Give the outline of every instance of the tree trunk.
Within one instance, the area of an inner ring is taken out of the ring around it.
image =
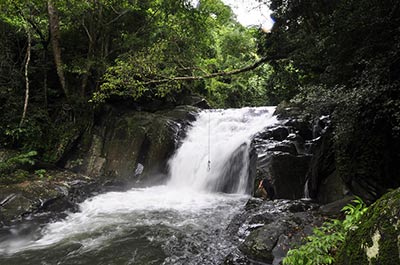
[[[23,112],[22,117],[20,122],[20,126],[22,126],[25,118],[26,116],[29,99],[29,78],[28,73],[29,75],[28,69],[29,71],[29,65],[31,57],[31,35],[29,31],[29,29],[27,32],[28,42],[26,54],[25,71],[25,83],[26,87],[25,92],[25,98]]]
[[[53,52],[54,60],[56,67],[57,72],[62,89],[67,98],[68,98],[69,94],[67,89],[66,86],[64,73],[61,54],[60,38],[59,19],[57,11],[54,5],[52,0],[48,0],[47,4],[48,8],[49,23],[51,39],[52,48]]]

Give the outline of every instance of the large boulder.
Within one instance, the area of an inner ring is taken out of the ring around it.
[[[243,264],[274,264],[278,265],[286,255],[288,250],[294,246],[301,244],[305,237],[311,233],[314,226],[322,224],[322,217],[317,213],[318,206],[310,202],[302,201],[292,201],[284,200],[264,201],[256,199],[251,199],[247,204],[244,212],[235,217],[227,228],[230,235],[240,243],[238,249],[233,250],[225,259],[224,264],[240,265]]]
[[[275,198],[290,199],[299,199],[304,197],[304,189],[306,181],[306,175],[308,171],[311,155],[304,153],[304,140],[298,133],[288,133],[291,131],[298,132],[297,127],[285,126],[278,124],[277,126],[269,127],[255,135],[252,142],[252,149],[256,152],[257,156],[256,162],[250,165],[255,168],[250,170],[251,179],[255,179],[254,187],[256,187],[261,179],[268,179],[272,186],[275,192]],[[253,177],[251,174],[256,174]]]
[[[18,221],[35,213],[48,213],[48,219],[56,217],[66,210],[77,210],[77,204],[95,193],[102,190],[101,184],[94,179],[68,171],[50,170],[45,172],[46,178],[36,179],[32,176],[30,181],[26,181],[21,183],[6,185],[0,185],[0,226],[9,224],[14,221]]]
[[[369,208],[356,227],[347,234],[345,241],[337,255],[336,264],[345,265],[363,265],[367,264],[372,265],[384,264],[391,265],[400,264],[400,187],[396,190],[388,193],[372,205]]]
[[[332,128],[329,127],[324,129],[323,133],[317,136],[317,138],[310,142],[310,151],[313,155],[310,163],[310,167],[307,175],[309,196],[314,199],[323,204],[330,203],[334,201],[343,199],[348,194],[348,189],[344,182],[336,170],[336,166]]]
[[[97,122],[91,131],[87,132],[77,149],[65,165],[69,169],[91,176],[108,176],[111,182],[146,184],[165,181],[168,160],[179,144],[179,140],[184,136],[184,131],[190,121],[194,120],[198,109],[190,106],[181,106],[170,110],[160,111],[155,113],[133,110],[126,110],[121,111],[111,107],[97,118]]]
[[[295,156],[287,153],[275,152],[270,156],[260,160],[258,171],[260,174],[268,177],[275,190],[275,194],[276,198],[289,199],[298,199],[304,197],[304,187],[306,179],[305,178],[309,166],[310,156],[306,155],[301,155]]]

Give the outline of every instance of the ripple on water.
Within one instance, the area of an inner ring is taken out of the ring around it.
[[[127,192],[112,192],[96,196],[80,204],[80,212],[70,214],[63,220],[49,224],[29,235],[16,235],[5,240],[0,239],[0,264],[18,265],[29,264],[160,264],[214,264],[224,258],[229,252],[232,246],[225,233],[225,229],[233,216],[242,208],[247,198],[243,195],[237,195],[201,193],[190,190],[171,191],[167,186],[159,186],[142,189],[133,189]]]

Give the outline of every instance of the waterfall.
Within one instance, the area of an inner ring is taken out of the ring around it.
[[[226,232],[226,227],[248,200],[249,178],[249,152],[252,136],[265,127],[278,122],[273,115],[274,107],[236,109],[202,111],[187,132],[187,136],[169,162],[170,172],[170,181],[165,185],[131,189],[123,192],[108,192],[90,198],[79,204],[79,211],[66,213],[66,217],[41,227],[33,226],[32,233],[27,233],[24,226],[13,228],[6,235],[0,233],[0,264],[105,264],[114,264],[118,260],[118,264],[162,264],[166,265],[201,264],[220,264],[227,255],[233,251],[235,244]],[[209,169],[207,160],[211,161]]]
[[[249,149],[252,136],[264,128],[277,122],[276,118],[273,114],[275,107],[259,107],[257,108],[225,109],[207,110],[201,112],[196,120],[188,131],[187,136],[183,143],[169,162],[170,174],[170,179],[168,186],[175,188],[189,188],[198,191],[223,192],[234,193],[244,193],[249,192],[248,182],[249,162]],[[207,166],[210,159],[210,167]]]

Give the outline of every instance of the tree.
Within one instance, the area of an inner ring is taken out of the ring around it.
[[[57,72],[61,86],[66,96],[68,99],[69,93],[67,89],[66,84],[64,73],[61,53],[60,36],[60,24],[57,10],[54,5],[52,0],[47,0],[47,7],[49,19],[49,23],[50,37],[52,45],[54,60],[56,66]]]
[[[336,162],[343,179],[350,185],[355,181],[367,187],[372,185],[375,189],[374,194],[362,195],[372,198],[383,193],[388,186],[399,185],[400,181],[397,177],[399,172],[395,161],[400,159],[395,150],[400,146],[399,139],[400,117],[399,112],[400,100],[400,81],[399,68],[400,56],[398,50],[400,43],[398,27],[400,20],[400,10],[398,1],[387,0],[349,1],[340,0],[330,1],[306,1],[298,0],[292,1],[272,0],[271,7],[275,23],[271,33],[264,35],[260,43],[262,52],[268,57],[274,56],[280,58],[271,64],[274,72],[271,78],[289,84],[294,81],[297,97],[295,102],[315,115],[328,114],[332,115],[335,125]],[[295,74],[293,80],[288,83],[287,70],[289,66]],[[284,89],[291,89],[289,85]],[[358,192],[364,188],[360,186]]]

